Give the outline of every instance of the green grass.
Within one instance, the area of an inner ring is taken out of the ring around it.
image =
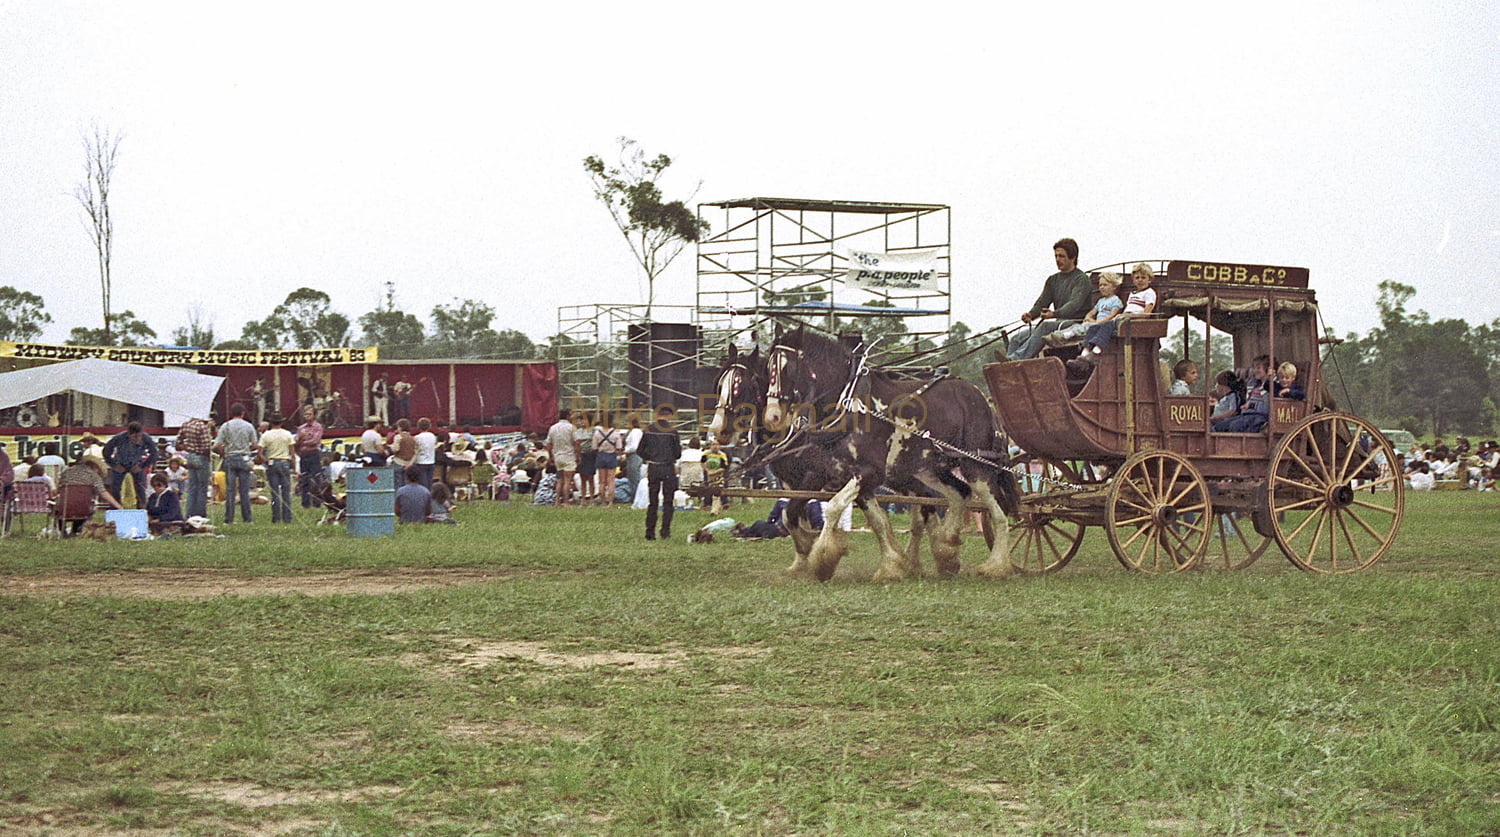
[[[784,577],[788,542],[685,544],[682,538],[709,515],[680,514],[672,543],[642,541],[640,511],[463,504],[458,527],[403,527],[394,539],[356,540],[302,518],[287,528],[260,522],[221,529],[224,538],[136,543],[0,541],[0,643],[0,833],[383,834],[1183,834],[1479,834],[1500,832],[1500,558],[1493,545],[1500,498],[1468,492],[1410,496],[1401,540],[1371,571],[1337,578],[1303,575],[1273,551],[1248,570],[1141,577],[1120,569],[1096,531],[1070,566],[1054,576],[997,581],[963,577],[874,585],[874,542],[860,534],[835,579],[824,585]],[[376,595],[279,593],[290,576],[491,571],[494,580]],[[254,580],[261,594],[169,599],[107,594],[163,567],[164,573]],[[19,594],[62,574],[88,579],[94,592]],[[765,514],[755,505],[731,507],[736,518]],[[968,542],[964,559],[977,564],[980,544]]]

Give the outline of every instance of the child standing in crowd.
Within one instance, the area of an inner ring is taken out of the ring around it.
[[[189,474],[183,457],[175,455],[170,458],[165,472],[171,488],[177,492],[179,496],[186,496],[187,484]]]

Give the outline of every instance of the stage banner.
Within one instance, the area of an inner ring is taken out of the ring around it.
[[[150,347],[113,347],[67,346],[0,341],[0,358],[64,361],[93,358],[140,364],[227,366],[311,366],[378,363],[378,347],[274,350],[221,350],[169,349]]]
[[[850,265],[842,281],[852,287],[876,290],[937,290],[937,249],[928,249],[887,253],[850,250],[848,257]]]

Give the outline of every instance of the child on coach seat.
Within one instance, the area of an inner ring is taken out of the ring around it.
[[[1292,362],[1283,362],[1278,367],[1273,393],[1275,397],[1294,400],[1304,400],[1305,394],[1303,387],[1297,381],[1297,368]]]

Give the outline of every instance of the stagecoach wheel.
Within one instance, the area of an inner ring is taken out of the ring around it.
[[[1022,491],[1020,512],[1010,531],[1012,564],[1023,573],[1038,574],[1054,572],[1064,567],[1076,554],[1086,533],[1084,524],[1056,519],[1046,495],[1058,493],[1079,481],[1076,473],[1065,464],[1044,462],[1040,475],[1018,475]],[[993,547],[995,534],[987,515],[982,524],[987,546]]]
[[[1106,534],[1117,559],[1128,569],[1149,573],[1176,572],[1196,566],[1207,550],[1212,516],[1207,485],[1194,466],[1185,458],[1171,451],[1155,450],[1136,454],[1126,461],[1110,482],[1106,500]]]
[[[1216,514],[1210,525],[1210,540],[1204,560],[1207,565],[1228,570],[1241,570],[1253,564],[1266,550],[1275,539],[1257,533],[1249,517],[1227,512]]]
[[[1279,440],[1271,459],[1268,499],[1275,540],[1291,562],[1308,573],[1350,573],[1369,567],[1384,554],[1396,537],[1404,510],[1404,485],[1400,474],[1388,466],[1396,461],[1392,445],[1368,422],[1344,413],[1324,412],[1305,419]]]

